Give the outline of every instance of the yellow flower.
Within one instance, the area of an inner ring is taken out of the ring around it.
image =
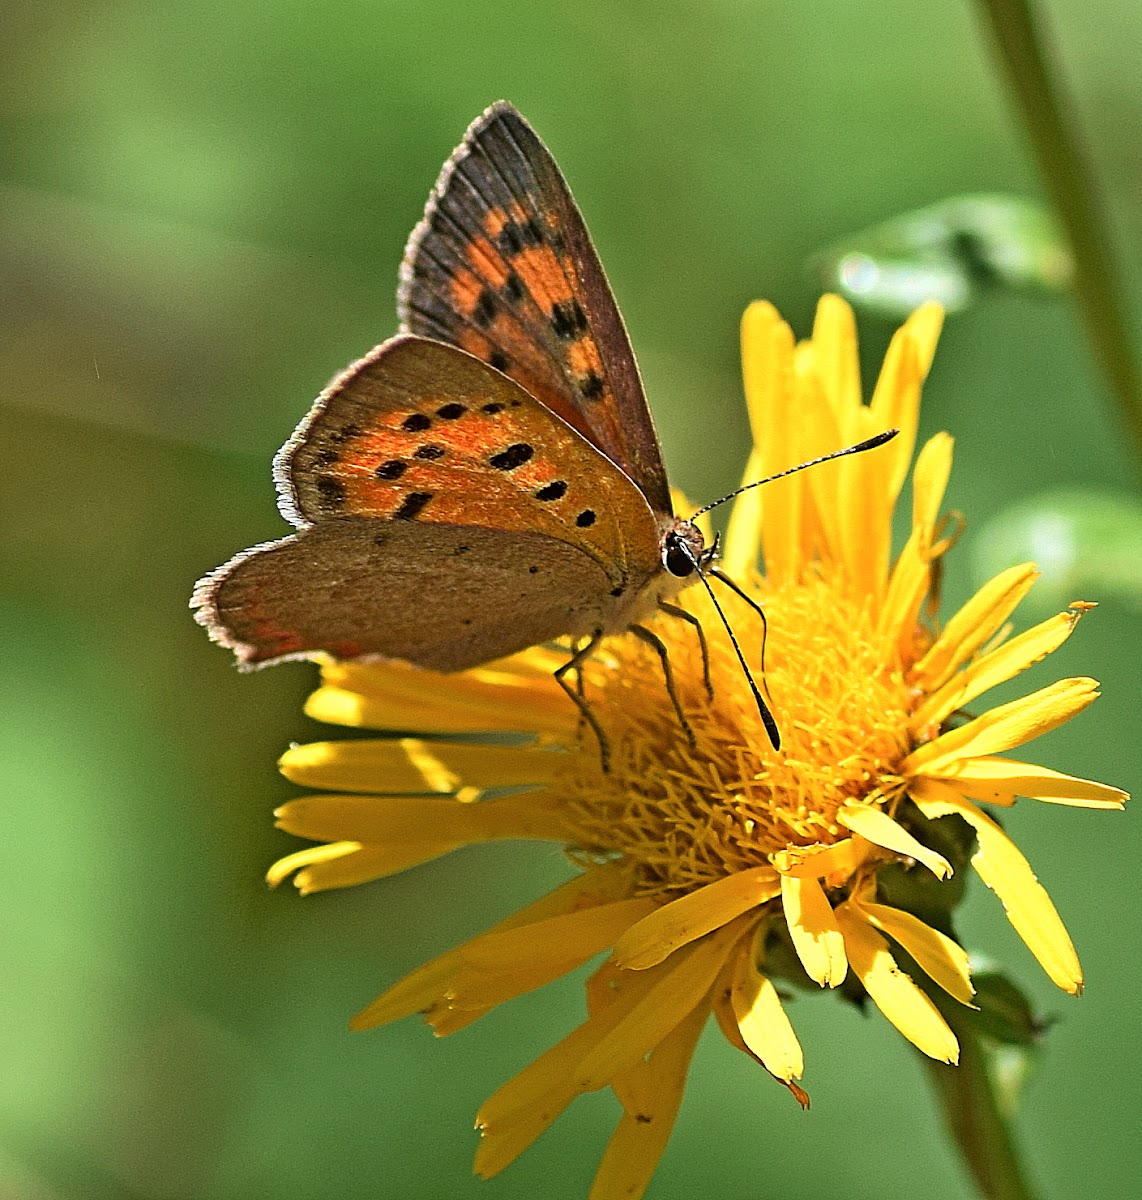
[[[1081,991],[1080,964],[1061,920],[1022,854],[978,802],[1009,807],[1018,796],[1091,808],[1121,808],[1120,790],[1004,757],[1005,752],[1073,717],[1096,697],[1093,679],[1068,679],[974,716],[979,696],[1057,649],[1089,605],[1081,603],[1013,638],[1006,623],[1037,575],[1030,563],[1005,570],[941,626],[934,622],[940,561],[954,539],[939,512],[951,464],[952,439],[940,433],[921,449],[913,474],[911,535],[893,562],[890,518],[911,463],[920,393],[942,321],[936,305],[922,306],[895,335],[870,404],[862,403],[853,315],[839,298],[823,298],[811,339],[798,344],[771,305],[752,304],[742,321],[745,384],[755,441],[746,482],[897,426],[894,442],[745,493],[736,501],[724,546],[725,571],[765,607],[764,676],[759,616],[727,589],[726,612],[770,696],[784,742],[772,751],[745,678],[701,586],[682,597],[707,633],[711,698],[693,625],[663,614],[652,625],[667,647],[688,731],[669,702],[659,658],[633,635],[610,639],[585,670],[584,693],[611,746],[609,770],[551,673],[567,653],[543,647],[449,678],[399,665],[327,665],[308,714],[334,724],[450,735],[454,740],[385,739],[319,743],[290,749],[281,766],[291,780],[330,792],[293,801],[278,812],[282,828],[322,843],[279,861],[269,875],[274,883],[294,872],[303,893],[368,881],[480,840],[545,839],[563,844],[580,871],[557,890],[391,987],[352,1021],[361,1030],[420,1011],[438,1034],[456,1032],[496,1006],[610,951],[587,985],[587,1020],[491,1096],[479,1112],[478,1174],[493,1175],[519,1155],[578,1094],[611,1086],[624,1109],[591,1191],[592,1200],[641,1197],[669,1136],[697,1035],[712,1012],[728,1041],[758,1061],[801,1100],[802,1050],[771,978],[776,974],[866,993],[908,1040],[936,1060],[956,1062],[958,1042],[929,996],[894,957],[966,1006],[974,995],[965,949],[908,909],[910,893],[951,911],[959,892],[947,815],[985,883],[998,894],[1014,927],[1054,982],[1071,994]],[[463,741],[483,731],[528,732],[527,745]]]

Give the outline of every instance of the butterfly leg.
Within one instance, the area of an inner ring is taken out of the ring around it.
[[[768,696],[769,690],[765,680],[765,652],[768,630],[767,618],[761,605],[718,567],[708,572],[729,588],[755,611],[762,623],[761,664],[762,684]]]
[[[709,649],[707,639],[702,624],[695,615],[677,605],[660,600],[658,606],[660,610],[669,614],[690,624],[696,629],[699,641],[703,664],[703,672],[705,688],[709,699],[714,700],[714,694],[711,675]]]
[[[594,732],[599,744],[602,769],[605,773],[609,770],[610,748],[605,734],[583,693],[582,663],[588,658],[602,639],[602,630],[596,630],[584,644],[576,649],[569,660],[552,673],[556,681],[579,710],[581,715]],[[573,686],[565,677],[573,669],[576,675],[576,682]]]
[[[680,723],[692,747],[696,749],[697,745],[693,730],[683,712],[677,692],[673,670],[669,661],[667,648],[657,634],[638,624],[631,626],[631,632],[655,651],[661,661],[667,692]]]

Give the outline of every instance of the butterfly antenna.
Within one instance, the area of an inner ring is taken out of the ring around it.
[[[891,429],[882,433],[840,450],[807,461],[760,480],[755,481],[738,488],[717,500],[699,509],[690,519],[692,521],[744,492],[825,462],[845,456],[873,449],[890,441],[899,433],[899,429]]]
[[[754,698],[765,729],[774,750],[780,749],[780,732],[774,717],[755,681],[747,663],[739,643],[727,618],[714,593],[710,583],[697,558],[687,544],[679,538],[677,546],[689,560],[707,592],[725,628]]]

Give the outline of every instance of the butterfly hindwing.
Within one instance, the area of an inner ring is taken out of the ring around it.
[[[214,640],[234,650],[244,668],[325,652],[339,659],[398,658],[436,671],[462,670],[569,632],[588,632],[598,625],[600,598],[608,596],[609,581],[596,561],[572,545],[537,533],[514,533],[470,527],[360,518],[322,522],[287,538],[248,550],[200,581],[191,604]]]
[[[377,348],[329,385],[274,464],[286,517],[301,525],[361,517],[427,525],[448,524],[545,535],[576,547],[600,563],[615,589],[642,582],[659,567],[657,521],[637,488],[613,463],[510,379],[455,347],[403,334]]]
[[[511,377],[584,436],[633,479],[655,512],[669,515],[671,504],[661,453],[626,330],[586,228],[559,168],[534,131],[512,106],[502,102],[489,108],[471,127],[442,172],[422,220],[412,235],[402,268],[398,303],[403,329],[461,347]]]

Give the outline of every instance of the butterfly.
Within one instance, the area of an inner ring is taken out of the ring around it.
[[[684,724],[662,642],[640,624],[661,606],[692,623],[706,644],[696,617],[669,602],[715,558],[696,525],[675,515],[659,443],[625,326],[580,212],[550,152],[514,106],[499,101],[477,118],[444,166],[402,261],[398,294],[400,331],[334,378],[273,462],[280,509],[298,532],[244,551],[197,583],[191,605],[213,640],[233,650],[243,669],[325,653],[339,659],[397,659],[442,672],[457,672],[560,637],[587,639],[555,675],[606,744],[580,692],[565,680],[605,636],[633,629],[660,654],[674,706]],[[777,724],[757,696],[772,742],[778,744]]]

